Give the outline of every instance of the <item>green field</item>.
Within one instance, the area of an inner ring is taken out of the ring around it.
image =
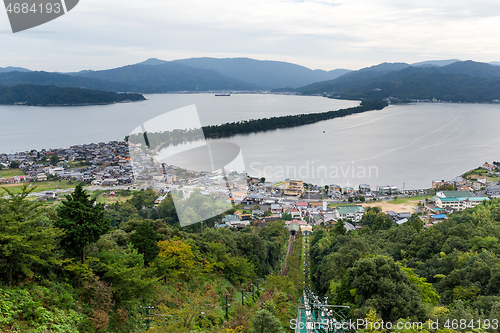
[[[70,189],[75,187],[76,185],[74,181],[64,180],[59,181],[54,181],[32,182],[30,183],[29,188],[36,187],[34,191],[35,192],[52,191],[58,189]],[[14,193],[20,193],[22,188],[26,183],[17,183],[15,184],[6,184],[0,185],[0,189],[7,188]],[[6,191],[1,191],[0,195],[5,195]]]
[[[489,181],[493,183],[495,183],[499,181],[500,181],[500,177],[496,176],[487,176],[486,179],[487,177],[487,181]]]
[[[484,169],[480,168],[476,168],[478,169],[471,170],[462,175],[469,179],[476,179],[479,177],[483,177],[487,179],[487,181],[494,182],[498,182],[500,179],[500,177],[496,176],[493,176],[489,175],[491,171]]]
[[[372,201],[368,198],[365,202],[351,203],[348,202],[344,203],[339,203],[329,204],[328,207],[346,206],[350,206],[362,204],[367,203],[380,202],[394,204],[415,204],[419,201],[423,199],[421,195],[417,196],[399,198],[401,197],[396,198],[398,199],[383,201]],[[428,194],[423,196],[424,200],[432,197],[435,194]]]
[[[385,202],[395,204],[408,204],[412,203],[417,202],[423,199],[428,199],[434,196],[434,194],[427,194],[427,195],[420,196],[422,195],[417,196],[407,197],[398,198],[394,200],[383,201]]]
[[[112,197],[108,195],[109,196],[103,197],[101,194],[96,197],[98,203],[103,203],[107,205],[108,204],[112,204],[117,202],[122,203],[126,201],[131,198],[132,198],[132,195],[126,196],[116,196]]]
[[[344,206],[353,206],[361,204],[361,202],[359,203],[352,203],[347,202],[343,203],[334,203],[328,204],[328,207],[335,208],[333,207]],[[365,201],[368,202],[372,202],[370,201]]]
[[[15,176],[25,175],[24,174],[24,172],[20,169],[17,168],[13,169],[4,169],[0,170],[0,178],[5,178],[3,179],[11,178]]]

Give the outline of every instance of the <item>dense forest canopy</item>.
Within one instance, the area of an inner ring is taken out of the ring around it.
[[[280,331],[295,317],[303,279],[298,261],[301,247],[289,258],[291,267],[287,276],[279,276],[288,237],[283,221],[272,222],[263,227],[248,227],[243,230],[210,228],[215,221],[207,221],[202,232],[198,224],[180,230],[171,198],[167,198],[157,207],[153,202],[157,196],[153,190],[134,191],[118,190],[117,195],[126,196],[128,200],[105,207],[100,204],[92,204],[103,191],[98,191],[90,195],[80,187],[53,207],[27,200],[30,191],[26,185],[20,194],[4,193],[8,196],[0,199],[0,331],[24,332],[144,332],[149,328],[148,332],[248,332],[269,322]],[[84,233],[90,237],[81,238],[78,233]]]
[[[412,320],[445,319],[492,319],[500,317],[500,247],[498,243],[500,236],[500,199],[484,202],[476,207],[452,214],[448,219],[426,229],[415,214],[410,221],[400,225],[393,223],[386,214],[375,208],[369,208],[360,223],[365,227],[359,231],[344,232],[343,228],[323,228],[316,232],[311,242],[311,254],[314,288],[322,295],[328,295],[334,304],[350,305],[352,318],[363,318],[372,310],[379,318],[389,321],[408,318]]]
[[[52,105],[75,105],[98,104],[108,104],[129,101],[140,101],[145,100],[143,95],[135,93],[119,93],[76,88],[62,88],[50,85],[19,85],[11,87],[0,85],[0,104],[9,105],[17,104],[28,105],[39,105],[43,106]]]

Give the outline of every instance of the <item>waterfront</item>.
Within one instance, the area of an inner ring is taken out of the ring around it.
[[[358,101],[333,100],[321,97],[256,94],[235,94],[228,97],[216,97],[212,94],[161,94],[159,95],[145,95],[148,101],[107,105],[61,107],[0,106],[0,153],[9,153],[33,149],[41,149],[62,148],[77,144],[116,140],[121,140],[140,124],[159,115],[185,106],[196,105],[202,126],[242,120],[294,114],[329,111],[359,105]]]
[[[285,178],[296,178],[319,185],[337,184],[354,187],[361,183],[369,184],[374,188],[387,185],[394,185],[401,189],[429,188],[432,180],[437,179],[449,180],[487,161],[500,160],[500,136],[497,129],[500,118],[500,106],[492,104],[447,104],[423,103],[418,104],[390,106],[380,111],[373,111],[299,127],[232,137],[224,140],[238,144],[242,149],[247,168],[252,176],[261,177],[271,180],[281,180]]]
[[[500,160],[500,137],[496,128],[500,120],[500,106],[496,104],[456,104],[425,103],[419,104],[391,106],[381,111],[373,111],[299,127],[237,136],[223,140],[236,143],[240,146],[249,173],[253,176],[265,177],[269,180],[282,180],[286,178],[296,178],[319,185],[335,183],[344,186],[355,186],[360,183],[366,183],[372,186],[394,185],[400,188],[428,188],[432,179],[450,179],[487,161]],[[229,97],[216,97],[210,94],[190,95],[147,95],[147,102],[84,107],[28,107],[0,106],[0,113],[3,120],[0,126],[0,151],[7,153],[31,149],[67,147],[71,145],[112,140],[121,140],[137,125],[162,113],[187,105],[196,104],[203,125],[218,124],[230,121],[302,113],[319,112],[353,106],[358,102],[331,100],[319,97],[268,95],[233,95]]]

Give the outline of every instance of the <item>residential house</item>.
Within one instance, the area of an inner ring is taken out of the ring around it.
[[[263,210],[259,210],[255,209],[257,210],[252,210],[252,216],[256,217],[260,217],[264,216],[264,212]]]
[[[433,224],[435,224],[442,221],[447,218],[446,214],[438,214],[436,215],[431,215],[429,219],[429,222]]]
[[[399,193],[399,191],[397,187],[395,186],[380,186],[378,190],[378,192],[382,195],[394,195]]]
[[[301,196],[304,190],[304,185],[302,180],[291,180],[287,178],[285,181],[284,195],[289,196]]]
[[[453,180],[449,181],[457,187],[462,186],[467,184],[467,180],[460,176],[458,176],[453,179]]]
[[[479,191],[484,187],[485,187],[485,184],[480,182],[474,182],[472,185],[472,189],[470,190]]]
[[[352,187],[343,187],[342,189],[342,193],[346,195],[353,195],[355,191],[354,190]]]
[[[301,215],[300,211],[296,208],[291,208],[286,210],[287,213],[291,214],[292,218],[300,218],[301,216]]]
[[[446,185],[450,185],[448,184],[450,183],[443,180],[433,180],[432,183],[432,188],[435,189],[439,188]]]
[[[344,222],[344,228],[348,231],[355,231],[356,229],[356,227],[352,224],[348,222]]]
[[[295,203],[295,205],[298,209],[302,210],[306,210],[308,206],[308,203],[303,201],[299,201]]]
[[[345,220],[345,219],[349,219],[355,222],[359,222],[364,214],[365,210],[363,206],[357,205],[353,205],[349,206],[337,206],[336,209],[340,217],[341,218]]]
[[[47,175],[44,173],[38,173],[36,176],[36,180],[39,181],[46,181],[47,179]]]
[[[271,207],[271,212],[273,213],[277,213],[281,214],[283,212],[282,207],[281,205],[277,204],[272,204]]]
[[[359,192],[362,193],[366,193],[371,191],[371,189],[370,185],[366,184],[359,184]]]
[[[500,197],[500,182],[496,183],[498,184],[487,186],[486,189],[486,193],[488,196],[493,198]]]

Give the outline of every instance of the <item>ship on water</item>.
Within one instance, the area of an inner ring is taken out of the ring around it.
[[[221,96],[230,96],[230,94],[228,93],[216,93],[215,95],[216,97]]]

